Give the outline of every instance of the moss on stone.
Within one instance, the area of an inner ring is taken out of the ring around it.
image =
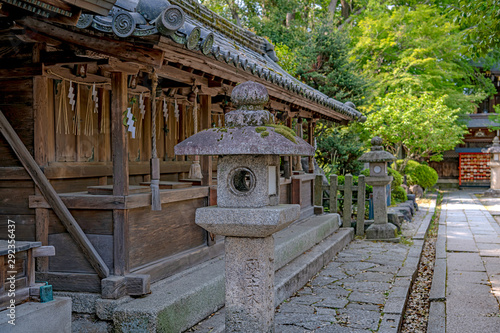
[[[255,129],[257,133],[261,133],[262,132],[267,131],[267,128],[263,126],[259,126],[261,127],[258,127]]]
[[[263,138],[268,136],[269,134],[269,132],[268,131],[264,131],[260,133],[260,136],[263,137]]]
[[[295,143],[297,143],[296,138],[295,140],[295,135],[290,133],[290,131],[285,130],[282,128],[279,127],[274,129],[275,132],[282,135],[289,140]]]
[[[282,125],[270,124],[266,124],[266,126],[271,127],[272,127],[275,129],[280,129],[280,131],[285,132],[286,132],[294,138],[298,135],[290,128]]]

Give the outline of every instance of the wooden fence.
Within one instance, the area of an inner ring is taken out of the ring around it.
[[[364,174],[358,177],[358,186],[353,186],[353,176],[350,174],[346,174],[344,185],[338,185],[338,175],[330,175],[330,185],[323,185],[323,177],[320,175],[316,175],[315,182],[314,204],[317,206],[323,206],[324,199],[329,201],[330,212],[336,213],[338,208],[339,192],[343,192],[343,211],[342,211],[344,226],[349,226],[351,222],[351,215],[353,204],[353,192],[357,192],[357,203],[356,230],[356,235],[360,236],[364,235],[365,199],[366,201],[366,183]]]

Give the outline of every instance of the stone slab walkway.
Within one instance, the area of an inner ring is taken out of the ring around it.
[[[435,207],[435,200],[430,207],[422,206],[415,216],[413,222],[407,224],[404,233],[415,238],[413,244],[375,242],[364,240],[354,240],[319,272],[305,287],[277,307],[275,320],[277,332],[289,333],[301,332],[380,332],[389,333],[398,331],[409,291],[416,273],[423,245],[423,237],[427,229]],[[223,332],[223,309],[190,332]]]
[[[431,308],[428,332],[467,333],[467,332],[496,333],[500,332],[500,226],[486,207],[494,210],[500,208],[500,199],[483,199],[484,206],[471,191],[456,191],[445,194],[442,206],[438,238],[436,249],[437,260],[431,293]]]

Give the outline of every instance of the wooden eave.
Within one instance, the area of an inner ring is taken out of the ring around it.
[[[295,108],[304,110],[304,116],[314,113],[328,120],[345,123],[351,120],[349,116],[309,100],[284,88],[256,76],[241,68],[236,67],[217,60],[210,56],[203,55],[198,51],[191,51],[163,36],[134,37],[126,40],[111,37],[105,33],[68,27],[62,27],[58,25],[30,17],[27,17],[15,22],[21,26],[35,33],[30,34],[31,39],[52,44],[59,47],[67,43],[119,59],[125,62],[136,63],[140,67],[155,67],[158,75],[187,84],[197,81],[205,86],[204,91],[215,96],[223,85],[229,91],[237,84],[250,80],[264,84],[267,88],[270,96],[280,103],[289,104]],[[218,84],[209,84],[209,80],[206,76],[221,78],[222,83]],[[171,63],[179,63],[189,70],[183,70],[167,65]],[[108,70],[124,70],[110,64]],[[276,108],[281,110],[281,106]]]

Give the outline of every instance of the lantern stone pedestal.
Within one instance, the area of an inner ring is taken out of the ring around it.
[[[382,139],[376,136],[371,141],[372,146],[371,151],[364,154],[359,158],[360,162],[369,163],[370,177],[366,177],[366,184],[373,186],[373,196],[374,222],[366,231],[366,239],[395,242],[399,242],[397,235],[397,227],[391,223],[388,223],[387,210],[387,185],[391,183],[393,176],[388,176],[387,169],[387,162],[394,161],[396,158],[388,152],[383,150],[382,145]]]
[[[497,135],[494,137],[492,146],[487,149],[483,150],[483,152],[491,154],[491,159],[489,164],[491,171],[490,185],[490,189],[485,192],[482,196],[489,197],[500,197],[500,141]]]
[[[232,103],[239,108],[225,115],[226,128],[212,128],[198,133],[174,147],[176,155],[219,155],[217,170],[217,206],[199,208],[196,212],[195,223],[212,233],[225,236],[226,304],[225,332],[274,332],[274,234],[300,217],[300,205],[279,205],[279,155],[308,156],[314,155],[314,148],[298,137],[290,129],[272,125],[273,117],[271,113],[263,109],[269,98],[265,87],[255,82],[245,82],[235,87],[232,92]]]

